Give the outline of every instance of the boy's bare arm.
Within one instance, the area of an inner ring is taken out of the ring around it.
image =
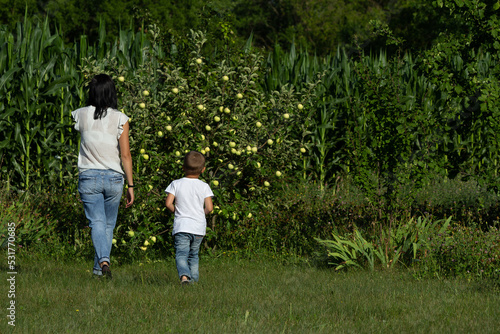
[[[175,208],[174,203],[175,196],[173,194],[169,193],[166,200],[166,207],[173,213],[175,212]]]
[[[212,197],[207,197],[204,202],[205,204],[205,214],[207,214],[213,211],[213,206]]]

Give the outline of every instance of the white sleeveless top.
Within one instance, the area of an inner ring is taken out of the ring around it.
[[[128,121],[129,117],[115,109],[108,108],[106,115],[99,119],[94,119],[95,106],[88,106],[76,110],[71,113],[75,122],[74,128],[81,133],[81,140],[78,161],[79,173],[89,169],[109,169],[124,174],[121,164],[119,145],[118,141],[123,131],[123,125]]]

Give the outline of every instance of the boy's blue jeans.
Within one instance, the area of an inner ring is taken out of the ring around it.
[[[192,281],[197,282],[199,278],[199,250],[204,236],[181,232],[174,235],[174,242],[176,254],[176,264],[179,277],[186,276]]]
[[[91,236],[95,251],[93,273],[97,275],[102,275],[102,271],[99,264],[103,262],[110,262],[110,254],[112,245],[113,233],[117,218],[119,206],[123,190],[124,179],[122,174],[111,170],[100,170],[95,169],[85,171],[79,175],[79,180],[78,189],[91,230]]]

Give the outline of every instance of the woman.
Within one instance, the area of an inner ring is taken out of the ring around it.
[[[125,174],[128,183],[126,207],[130,207],[134,200],[132,162],[129,144],[129,128],[128,117],[117,110],[117,96],[114,83],[110,76],[103,74],[98,74],[91,80],[89,87],[89,98],[87,106],[73,111],[72,115],[76,123],[75,128],[81,134],[81,141],[78,159],[79,177],[78,189],[91,230],[91,235],[95,251],[93,273],[100,276],[111,278],[110,263],[110,254],[112,245],[113,233],[117,218],[119,206],[122,194]],[[120,163],[120,156],[123,168]]]

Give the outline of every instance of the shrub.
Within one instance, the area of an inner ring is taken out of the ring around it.
[[[448,216],[453,216],[455,221],[466,225],[477,224],[486,228],[498,220],[497,211],[499,204],[498,195],[488,190],[487,188],[472,177],[466,179],[458,177],[454,179],[442,178],[435,179],[416,192],[413,208],[414,212],[419,211],[424,214],[428,214],[432,216],[440,218]]]
[[[429,237],[429,247],[428,252],[420,255],[421,264],[418,270],[418,275],[425,276],[448,277],[464,277],[469,279],[480,278],[500,278],[500,234],[498,228],[492,226],[486,231],[476,228],[456,224],[451,226],[443,233]]]
[[[362,267],[367,266],[373,271],[377,265],[383,268],[391,268],[400,263],[408,264],[421,253],[426,253],[429,247],[428,239],[435,234],[443,233],[449,225],[451,218],[444,220],[432,220],[427,217],[419,217],[416,219],[411,219],[407,222],[400,222],[391,228],[391,226],[380,229],[379,235],[372,235],[372,241],[367,240],[360,230],[356,228],[353,233],[348,233],[344,236],[337,233],[332,234],[333,239],[327,240],[316,238],[317,241],[325,247],[328,256],[330,264],[334,265],[336,270],[351,267]]]
[[[26,247],[45,239],[55,231],[58,221],[43,213],[40,209],[44,205],[43,201],[35,201],[30,194],[25,194],[18,196],[3,190],[0,197],[0,244],[2,248],[8,247],[8,243],[17,247]]]

